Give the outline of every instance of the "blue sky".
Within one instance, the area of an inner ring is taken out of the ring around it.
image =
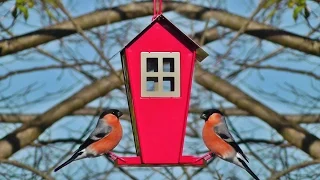
[[[54,70],[42,71],[15,76],[0,82],[1,97],[6,97],[16,92],[20,92],[28,85],[35,83],[34,90],[29,95],[12,100],[9,105],[21,104],[59,90],[63,88],[68,90],[63,95],[48,97],[47,101],[19,108],[4,107],[4,103],[0,102],[0,112],[42,113],[68,97],[90,82],[84,77],[68,69],[65,70]],[[306,76],[290,74],[283,72],[264,70],[259,72],[255,70],[249,70],[231,82],[278,113],[298,113],[310,111],[300,108],[295,108],[276,101],[251,90],[258,87],[268,92],[274,93],[286,99],[292,100],[296,97],[280,88],[287,82],[318,98],[320,94],[311,87],[311,82],[320,87],[320,83]],[[96,120],[91,117],[65,117],[40,136],[40,139],[71,137],[79,137],[80,131],[91,124],[91,129],[95,124]],[[43,66],[57,63],[48,58],[33,51],[27,54],[24,50],[16,55],[9,55],[1,58],[0,71],[0,76],[11,70]],[[243,137],[254,137],[258,138],[273,137],[281,140],[268,125],[255,118],[231,117],[233,125],[237,127],[237,131],[242,132]],[[265,62],[264,65],[272,65],[312,71],[319,74],[319,63],[315,66],[319,58],[314,56],[304,56],[303,60],[292,62],[297,57],[291,53],[303,54],[299,52],[287,49],[285,54],[280,55]],[[252,39],[252,43],[246,43],[236,48],[231,52],[232,57],[238,57],[240,61],[246,58],[256,59],[279,48],[281,46],[262,40],[260,52],[252,51],[259,43],[252,37],[244,35],[240,39]],[[127,42],[151,22],[151,16],[96,28],[93,30],[106,30],[118,34],[123,32],[113,31],[123,26],[128,26],[131,30]],[[229,0],[224,4],[219,4],[219,1],[213,2],[213,7],[222,7],[235,14],[248,17],[256,6],[258,1],[243,0],[238,2]],[[308,29],[300,18],[295,22],[292,17],[292,10],[285,10],[282,14],[277,26],[297,34],[304,35],[308,33]],[[44,26],[38,14],[31,10],[29,19],[25,22],[22,18],[17,19],[18,23],[12,29],[13,33],[18,35],[33,31]],[[98,54],[86,43],[71,43],[63,45],[77,52],[77,58],[85,59],[89,61],[97,61]],[[205,22],[189,21],[175,13],[170,12],[164,14],[188,35],[191,31],[188,27],[193,23],[196,30],[200,30],[205,26]],[[103,158],[97,158],[76,162],[64,170],[64,172],[75,172],[80,165],[87,164],[97,167],[97,172],[113,167]],[[81,0],[68,7],[72,15],[76,16],[91,12],[100,6],[89,1]],[[56,40],[39,47],[71,62],[73,57],[60,49],[60,41]],[[117,91],[112,93],[123,98],[119,101],[103,98],[90,103],[91,107],[100,103],[117,107],[127,107],[124,94]],[[204,48],[209,51],[213,49],[217,52],[222,53],[226,51],[228,40],[226,39],[207,44]],[[205,150],[203,143],[188,137],[185,145],[187,153],[195,149]],[[115,42],[111,40],[105,43],[105,53],[109,58],[120,50],[122,46],[110,46]],[[212,165],[219,168],[234,169],[235,166],[217,159]],[[7,128],[0,132],[1,137],[13,130],[17,125],[0,124],[0,128]],[[202,63],[206,69],[214,68],[215,59],[211,56]],[[15,160],[33,153],[33,148],[16,153]],[[121,69],[120,54],[111,60],[117,69]],[[59,148],[63,154],[69,149],[69,145],[51,147],[48,151]],[[257,172],[262,169],[261,165],[254,160],[250,165]],[[140,170],[133,173],[138,177],[144,177],[151,172]],[[13,0],[0,7],[0,11],[12,7]],[[127,134],[131,135],[129,123],[123,122]],[[216,102],[203,103],[203,107],[217,106]],[[6,25],[11,22],[11,17],[3,18],[2,23]],[[247,177],[247,172],[234,170],[242,177]],[[123,140],[116,151],[128,146]],[[80,35],[74,35],[64,38],[68,40],[75,39]],[[99,76],[104,76],[104,72],[100,70],[93,73]],[[218,95],[210,94],[217,101],[222,99]],[[194,97],[198,87],[194,82],[193,89]],[[176,174],[182,173],[180,168],[173,168]],[[114,6],[125,3],[127,1],[116,1]],[[298,151],[291,150],[298,156],[305,156]],[[207,177],[206,173],[199,175],[196,179]],[[223,77],[228,72],[223,69],[220,73]],[[309,103],[302,100],[296,100],[304,105]],[[206,0],[203,6],[212,6]],[[134,151],[133,141],[129,149]],[[268,153],[268,148],[260,153]],[[230,38],[234,37],[236,33],[231,33]],[[212,20],[211,24],[215,24],[216,20]],[[319,33],[311,37],[319,37]],[[233,106],[229,103],[224,103],[228,106]],[[229,68],[236,68],[231,64]],[[194,4],[199,1],[190,1]],[[311,21],[316,23],[316,18]],[[313,129],[314,133],[320,133]],[[204,94],[200,97],[206,98]],[[87,32],[88,36],[93,35]],[[132,139],[132,135],[127,138]]]

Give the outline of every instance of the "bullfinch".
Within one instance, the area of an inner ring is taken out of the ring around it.
[[[72,162],[79,159],[95,157],[103,155],[107,155],[114,160],[119,159],[124,160],[118,157],[113,153],[109,152],[117,146],[120,141],[122,137],[122,127],[118,119],[124,114],[122,112],[116,109],[110,109],[103,112],[100,116],[96,126],[94,130],[79,148],[75,152],[70,159],[65,162],[54,170],[55,172]]]
[[[201,114],[200,118],[205,120],[205,124],[203,128],[202,134],[204,143],[210,151],[209,153],[201,158],[205,159],[212,154],[226,161],[230,162],[239,166],[247,171],[254,179],[259,180],[259,179],[248,166],[246,163],[247,161],[249,163],[248,159],[246,156],[234,140],[228,129],[224,116],[219,110],[215,109],[210,109],[205,111]]]

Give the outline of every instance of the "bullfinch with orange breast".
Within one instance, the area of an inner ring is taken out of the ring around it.
[[[205,120],[205,124],[203,128],[202,134],[204,143],[211,152],[199,159],[205,159],[213,154],[221,158],[222,159],[237,165],[246,170],[254,179],[259,180],[259,179],[248,166],[246,163],[247,161],[249,163],[248,159],[246,156],[234,140],[228,129],[224,116],[219,110],[215,109],[210,109],[203,112],[200,117]]]
[[[103,155],[107,155],[113,159],[113,160],[118,159],[124,160],[120,158],[110,151],[116,147],[120,141],[122,137],[122,128],[119,119],[123,114],[122,112],[116,109],[110,109],[103,112],[100,116],[97,124],[94,130],[79,148],[75,152],[72,157],[65,162],[54,170],[55,172],[59,170],[73,161],[85,158],[90,158],[99,156]]]

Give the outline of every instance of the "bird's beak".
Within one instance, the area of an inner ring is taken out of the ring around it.
[[[120,111],[119,110],[117,114],[118,116],[119,117],[120,117],[124,114]]]
[[[200,118],[206,120],[207,118],[206,114],[201,114]]]

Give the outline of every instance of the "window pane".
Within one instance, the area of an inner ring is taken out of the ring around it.
[[[163,58],[163,72],[174,72],[174,58]]]
[[[174,77],[164,77],[163,80],[163,91],[167,92],[174,91]]]
[[[147,58],[147,72],[158,72],[158,58]]]
[[[147,84],[146,88],[148,88],[145,90],[150,91],[157,91],[159,89],[158,86],[158,78],[156,77],[147,77]]]

